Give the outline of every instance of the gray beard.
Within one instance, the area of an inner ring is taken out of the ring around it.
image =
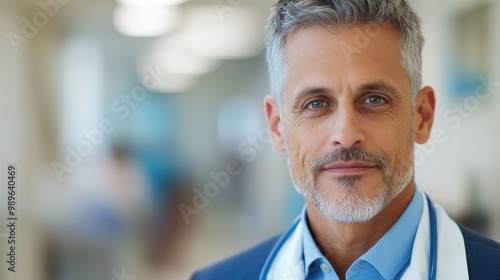
[[[287,152],[287,160],[292,180],[297,191],[309,201],[314,204],[323,215],[330,219],[343,223],[362,223],[370,220],[379,213],[394,198],[409,184],[413,176],[413,144],[405,151],[408,156],[404,158],[404,162],[400,163],[400,167],[397,171],[389,165],[387,158],[383,154],[373,153],[354,147],[347,149],[340,149],[336,150],[324,157],[313,159],[309,167],[308,175],[298,179],[294,177],[290,162],[290,158]],[[382,171],[382,183],[377,194],[373,197],[364,197],[360,191],[363,176],[359,175],[336,177],[337,182],[341,187],[341,194],[334,198],[329,198],[326,192],[317,187],[317,173],[323,166],[331,162],[339,161],[340,160],[346,161],[353,160],[376,163]]]

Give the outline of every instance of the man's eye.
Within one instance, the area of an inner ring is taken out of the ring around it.
[[[325,106],[325,102],[320,100],[315,100],[309,103],[308,104],[306,108],[309,109],[317,109]]]
[[[363,103],[374,104],[383,104],[387,103],[385,99],[379,96],[371,96],[367,98],[363,101]]]

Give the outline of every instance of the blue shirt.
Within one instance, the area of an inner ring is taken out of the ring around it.
[[[413,244],[423,208],[423,202],[420,194],[416,190],[409,204],[401,216],[385,235],[369,250],[352,264],[346,273],[346,279],[400,279],[403,274],[410,263]],[[303,258],[305,266],[305,280],[339,279],[331,265],[318,248],[313,238],[308,225],[306,211],[303,211],[302,216],[301,223],[303,223]]]

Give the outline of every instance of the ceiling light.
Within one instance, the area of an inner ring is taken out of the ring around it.
[[[215,58],[237,58],[254,56],[260,53],[263,48],[264,29],[259,27],[264,25],[265,18],[261,21],[260,14],[255,10],[248,7],[240,6],[230,11],[228,11],[222,16],[216,12],[212,6],[198,5],[200,6],[190,6],[186,9],[183,26],[180,29],[171,39],[178,42],[201,56]]]
[[[114,14],[114,24],[116,29],[122,34],[126,36],[137,37],[152,37],[164,35],[174,30],[180,21],[180,12],[177,8],[173,7],[136,6],[120,6],[122,5],[116,7]]]
[[[166,40],[160,40],[156,41],[151,50],[144,55],[141,62],[143,66],[150,65],[155,65],[161,69],[170,73],[183,74],[201,74],[208,73],[216,69],[220,64],[220,60],[205,58],[193,52],[179,44],[176,44],[168,39]]]
[[[157,5],[155,6],[162,5],[178,5],[187,2],[187,0],[117,0],[118,3],[122,5],[131,6],[138,6]]]

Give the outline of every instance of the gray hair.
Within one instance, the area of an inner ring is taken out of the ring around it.
[[[340,27],[361,23],[374,24],[389,21],[398,31],[400,35],[401,62],[409,77],[411,84],[412,103],[422,85],[422,62],[421,53],[424,40],[420,30],[420,19],[411,8],[406,0],[280,0],[273,6],[267,27],[266,46],[266,58],[270,79],[271,92],[281,108],[282,102],[282,92],[286,82],[288,73],[286,57],[286,37],[297,28],[312,25],[323,25],[331,22]]]

